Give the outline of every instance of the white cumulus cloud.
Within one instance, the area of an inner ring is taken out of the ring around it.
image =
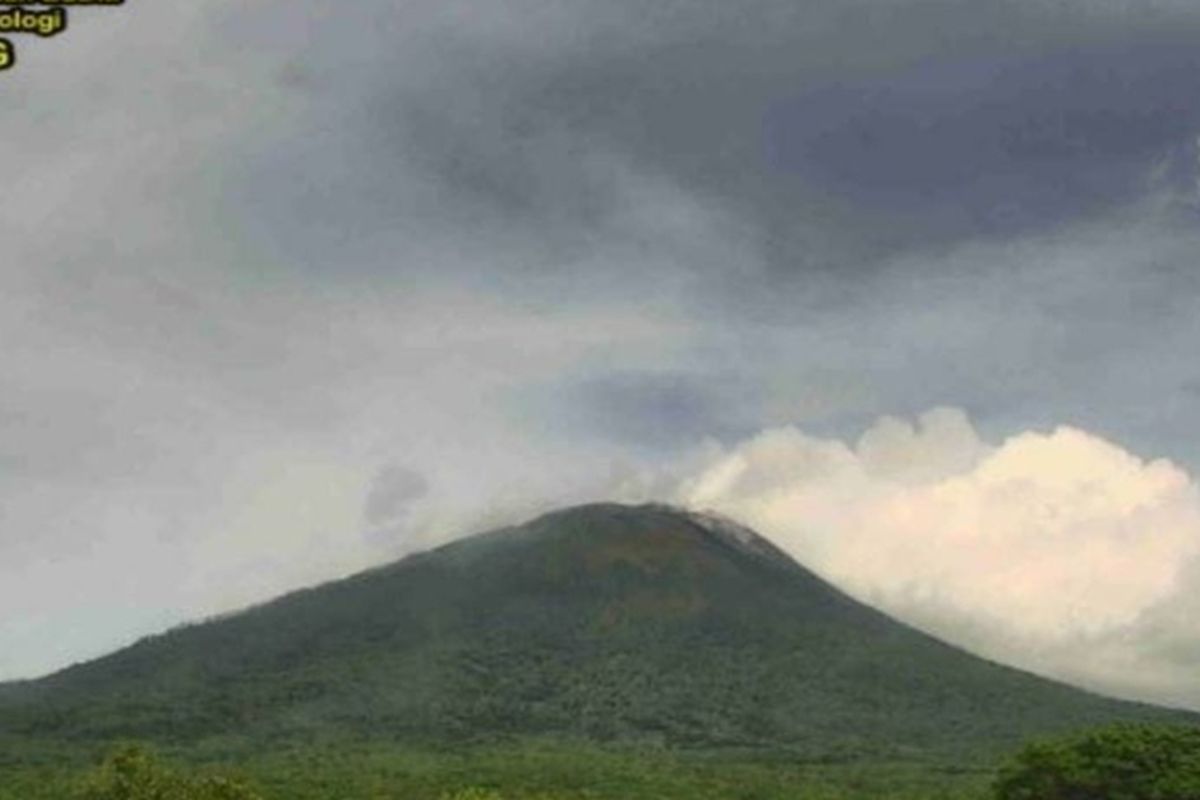
[[[1142,459],[1106,439],[1075,427],[1023,432],[993,445],[983,440],[962,411],[938,408],[921,416],[915,425],[890,417],[881,419],[853,443],[811,436],[793,427],[771,429],[718,454],[679,485],[677,500],[688,506],[718,510],[755,527],[807,565],[855,595],[919,625],[986,654],[1132,696],[1200,703],[1200,687],[1180,685],[1178,671],[1147,640],[1200,641],[1200,629],[1187,614],[1169,612],[1187,597],[1200,545],[1200,492],[1191,476],[1170,461]]]

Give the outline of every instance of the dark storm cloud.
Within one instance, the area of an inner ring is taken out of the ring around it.
[[[728,264],[691,261],[642,267],[648,281],[676,272],[695,280],[693,302],[758,315],[789,300],[773,293],[777,284],[823,273],[880,269],[900,252],[948,246],[982,235],[1011,235],[1043,230],[1115,209],[1141,195],[1155,166],[1176,187],[1195,179],[1196,94],[1200,84],[1197,14],[1164,2],[1135,10],[1119,4],[934,1],[789,4],[760,0],[732,8],[709,3],[609,4],[515,3],[473,26],[447,12],[375,9],[377,25],[355,44],[335,26],[326,40],[380,55],[339,64],[315,54],[308,93],[320,113],[267,150],[243,158],[244,180],[232,184],[250,237],[288,264],[321,274],[463,280],[528,298],[542,289],[562,302],[586,302],[633,275],[612,264],[599,273],[587,256],[612,238],[611,223],[631,204],[621,171],[654,177],[741,219],[765,268],[755,281],[730,281]],[[481,32],[486,22],[505,32],[493,37]]]
[[[637,60],[567,67],[529,100],[541,114],[551,107],[590,136],[597,136],[699,192],[720,196],[756,222],[776,273],[788,274],[877,262],[902,251],[961,241],[983,234],[1019,234],[1076,220],[1126,204],[1146,191],[1147,175],[1161,163],[1176,186],[1195,180],[1195,135],[1200,117],[1193,99],[1200,88],[1200,53],[1195,35],[1168,40],[1154,30],[1096,43],[1065,29],[1055,41],[1031,21],[1006,44],[988,38],[979,52],[935,40],[931,32],[902,27],[894,34],[913,36],[885,69],[839,64],[827,52],[824,64],[809,51],[809,35],[800,19],[761,43],[735,40],[666,46]],[[863,53],[872,46],[862,31],[873,27],[870,21],[832,34],[846,52]],[[987,23],[977,18],[969,30],[978,33]]]
[[[1194,42],[1125,42],[1101,48],[1077,48],[1026,59],[1011,56],[949,60],[936,57],[914,68],[866,82],[839,83],[777,106],[767,125],[773,162],[781,169],[856,204],[905,219],[919,233],[946,236],[1021,233],[1031,228],[1042,229],[1125,203],[1146,190],[1147,173],[1160,162],[1175,185],[1196,180],[1194,140],[1200,127],[1200,107],[1188,99],[1200,95],[1200,45]]]

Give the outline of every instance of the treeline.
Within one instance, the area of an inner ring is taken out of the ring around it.
[[[883,780],[865,780],[873,765],[847,765],[845,772],[825,774],[825,780],[807,781],[785,763],[748,768],[737,763],[688,776],[654,759],[632,762],[589,759],[555,763],[513,750],[507,776],[480,781],[468,760],[459,762],[440,777],[441,786],[403,780],[398,769],[389,776],[388,763],[357,762],[374,773],[366,783],[338,770],[331,771],[314,750],[309,761],[290,761],[299,773],[287,787],[258,775],[177,764],[139,745],[120,746],[97,765],[74,776],[49,776],[8,783],[0,774],[0,800],[295,800],[300,797],[332,800],[568,800],[590,798],[718,800],[722,798],[812,800],[855,797],[996,800],[1200,800],[1200,727],[1123,724],[1084,731],[1075,735],[1030,742],[1013,755],[980,787],[934,779],[919,786],[898,771],[889,786],[886,772],[875,772]]]

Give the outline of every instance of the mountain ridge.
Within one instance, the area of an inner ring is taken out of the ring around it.
[[[720,517],[656,504],[639,506],[599,503],[554,511],[527,522],[468,537],[339,580],[289,593],[240,612],[151,636],[114,653],[0,692],[0,738],[147,739],[187,743],[242,737],[274,743],[319,737],[455,742],[529,736],[680,746],[774,748],[816,754],[859,750],[913,755],[1002,748],[1028,736],[1117,719],[1195,721],[1195,715],[1107,698],[981,659],[864,605],[825,581],[748,528]]]

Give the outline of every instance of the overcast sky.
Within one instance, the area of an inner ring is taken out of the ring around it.
[[[742,0],[501,0],[213,1],[72,10],[71,31],[54,40],[20,40],[20,66],[0,76],[0,238],[0,679],[40,675],[177,623],[232,608],[560,504],[600,498],[659,499],[716,508],[752,523],[851,592],[980,652],[1114,692],[1199,706],[1200,499],[1200,358],[1200,6],[1192,0]]]

